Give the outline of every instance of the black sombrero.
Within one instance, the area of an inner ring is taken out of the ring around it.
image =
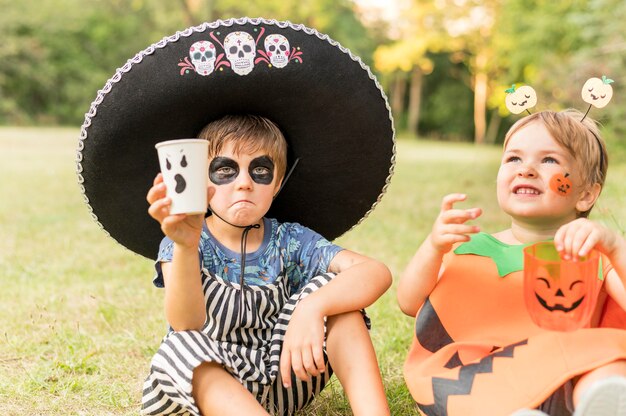
[[[242,18],[203,24],[167,37],[134,56],[110,78],[93,102],[82,126],[77,158],[77,171],[82,192],[95,220],[119,243],[148,258],[155,258],[163,235],[157,222],[147,214],[146,194],[160,168],[154,144],[164,140],[195,137],[206,124],[228,114],[257,114],[271,119],[281,128],[288,142],[291,164],[297,157],[300,161],[267,215],[283,222],[298,222],[315,230],[331,241],[357,224],[373,209],[387,188],[395,164],[395,145],[393,121],[385,94],[369,69],[359,58],[327,36],[305,26],[271,20]]]

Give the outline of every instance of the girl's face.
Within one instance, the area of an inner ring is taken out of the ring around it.
[[[210,187],[214,188],[215,192],[209,202],[210,208],[227,221],[240,226],[245,226],[256,223],[266,214],[270,207],[274,196],[280,187],[280,182],[275,173],[275,166],[269,155],[262,150],[252,154],[235,154],[232,143],[226,143],[220,154],[215,156],[210,162],[209,171]]]
[[[503,211],[514,219],[539,225],[558,226],[576,218],[578,204],[584,189],[582,185],[581,173],[573,156],[554,140],[542,122],[535,121],[523,127],[511,136],[504,151],[497,179],[497,192],[498,202]]]

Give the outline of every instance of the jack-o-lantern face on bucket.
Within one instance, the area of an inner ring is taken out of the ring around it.
[[[598,268],[598,254],[594,250],[590,255],[575,262],[560,259],[553,242],[542,242],[524,248],[524,296],[528,312],[534,322],[538,325],[548,329],[564,331],[577,329],[588,324],[594,309],[599,289]]]
[[[548,265],[545,267],[539,267],[536,274],[534,288],[536,299],[542,307],[550,312],[561,311],[565,313],[572,312],[581,305],[585,297],[585,288],[584,281],[578,278],[578,273],[571,273],[570,276],[560,276],[560,267],[557,265]]]
[[[567,196],[572,190],[572,181],[568,178],[569,174],[568,173],[562,174],[560,173],[553,176],[550,180],[549,184],[551,190],[559,195],[563,196]]]

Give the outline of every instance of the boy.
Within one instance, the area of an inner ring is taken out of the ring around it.
[[[157,262],[156,286],[165,286],[166,317],[172,328],[155,357],[143,398],[144,412],[155,414],[239,414],[293,413],[321,390],[333,368],[343,385],[355,414],[388,414],[387,406],[371,343],[360,310],[380,296],[390,284],[389,271],[382,264],[329,243],[358,224],[374,209],[388,187],[395,161],[394,126],[386,96],[368,67],[354,54],[324,34],[298,24],[258,18],[241,18],[207,22],[172,34],[136,54],[107,81],[86,113],[78,148],[77,169],[80,185],[93,218],[117,241],[137,253]],[[169,215],[166,196],[154,149],[156,142],[202,136],[210,140],[210,217]]]
[[[164,283],[166,316],[172,329],[152,361],[151,372],[144,389],[144,408],[147,414],[159,414],[174,403],[193,414],[231,414],[262,415],[268,412],[290,413],[302,407],[320,392],[333,370],[344,387],[355,415],[383,415],[389,413],[374,350],[360,310],[374,302],[391,284],[391,274],[383,264],[330,243],[318,234],[296,223],[284,223],[264,218],[283,181],[286,163],[286,143],[278,127],[267,119],[256,116],[228,116],[209,124],[199,135],[209,141],[209,206],[213,215],[168,215],[170,199],[166,198],[162,176],[158,176],[148,194],[150,215],[160,222],[165,236],[157,261],[157,280]],[[242,310],[237,298],[242,296],[245,306]],[[239,286],[241,269],[246,271]],[[176,393],[168,393],[174,385]]]

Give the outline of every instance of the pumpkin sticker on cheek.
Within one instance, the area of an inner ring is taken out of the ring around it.
[[[564,196],[569,195],[572,190],[572,181],[568,178],[569,172],[564,174],[560,173],[556,174],[550,179],[549,184],[551,190],[559,195]]]

